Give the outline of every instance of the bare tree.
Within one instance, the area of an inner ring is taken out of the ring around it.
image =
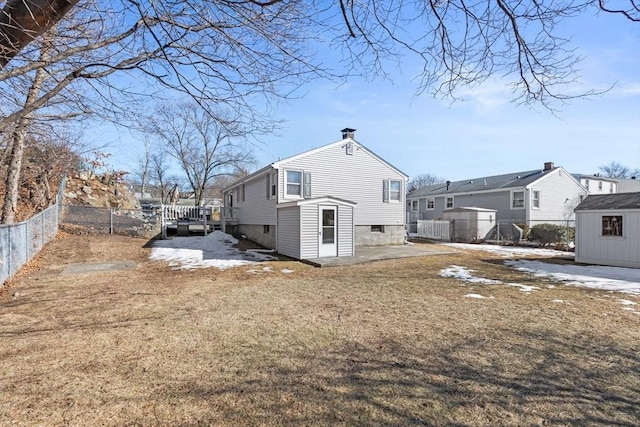
[[[143,151],[138,160],[138,165],[136,174],[140,180],[140,197],[144,197],[144,195],[147,191],[147,186],[149,182],[152,165],[151,143],[148,138],[144,138],[143,143]]]
[[[170,182],[168,175],[168,164],[166,152],[161,146],[156,151],[150,155],[150,172],[149,174],[150,180],[159,190],[161,203],[164,203],[169,190]]]
[[[228,175],[252,161],[251,155],[244,141],[252,130],[247,128],[236,118],[225,115],[212,116],[209,112],[203,110],[193,103],[184,103],[173,106],[165,106],[159,110],[156,117],[151,120],[153,132],[166,144],[167,151],[180,165],[194,193],[196,207],[201,204],[204,191],[213,179],[219,176]]]
[[[409,193],[426,186],[437,184],[445,182],[445,179],[426,173],[425,174],[421,174],[414,177],[410,179],[410,180],[407,184],[407,192]]]
[[[603,173],[605,177],[627,179],[633,176],[640,177],[640,169],[633,170],[625,166],[618,162],[613,161],[608,164],[599,167],[599,170]]]
[[[356,67],[358,72],[386,73],[390,65],[400,64],[403,57],[410,54],[422,60],[419,90],[450,94],[459,84],[475,84],[495,74],[511,75],[516,98],[546,104],[551,100],[572,97],[561,92],[563,84],[572,82],[577,76],[575,65],[578,58],[556,27],[561,20],[596,10],[618,15],[633,22],[640,22],[640,7],[635,0],[622,0],[613,6],[606,0],[560,0],[552,3],[495,1],[470,3],[463,0],[432,0],[421,2],[402,0],[340,0],[330,3],[318,0],[221,0],[194,4],[183,0],[157,2],[121,0],[120,19],[115,27],[122,30],[126,23],[135,22],[133,42],[127,45],[126,54],[138,60],[127,62],[120,53],[113,63],[90,64],[79,72],[86,75],[104,73],[106,64],[122,69],[140,68],[163,84],[180,88],[197,97],[197,89],[211,91],[210,81],[222,79],[229,82],[227,95],[234,96],[241,90],[273,91],[278,80],[286,76],[298,78],[310,70],[318,71],[305,53],[322,41],[333,40],[347,56],[346,65]],[[28,43],[72,10],[90,6],[73,0],[7,0],[0,22],[0,67],[16,56]],[[106,10],[98,8],[92,16],[93,21],[104,16]],[[142,46],[154,58],[138,55]],[[188,79],[187,69],[195,71],[196,79]],[[247,83],[259,83],[253,90]],[[238,68],[226,67],[232,61]],[[204,78],[206,84],[195,87]],[[291,65],[304,65],[296,70]]]

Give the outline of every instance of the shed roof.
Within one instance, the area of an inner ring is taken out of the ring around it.
[[[543,170],[539,169],[535,170],[484,177],[470,179],[452,182],[432,185],[423,187],[412,192],[407,195],[408,198],[457,193],[462,193],[475,192],[518,187],[524,187],[555,171],[562,167],[555,167],[548,170]]]
[[[618,193],[602,195],[590,195],[583,200],[574,210],[576,211],[597,210],[614,210],[633,209],[640,210],[640,192],[635,192],[631,193]]]

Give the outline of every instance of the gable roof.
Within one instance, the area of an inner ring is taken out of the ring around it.
[[[583,200],[574,210],[575,211],[595,210],[616,209],[640,209],[640,192],[635,192],[633,193],[617,193],[602,195],[590,195]]]
[[[271,164],[271,167],[278,168],[283,164],[313,154],[347,143],[357,144],[363,150],[401,175],[407,179],[408,175],[369,149],[361,143],[350,137],[348,137],[343,139],[291,156],[277,161]]]
[[[349,137],[306,151],[283,159],[281,159],[266,166],[251,174],[239,179],[223,189],[223,193],[232,188],[249,181],[264,173],[280,167],[283,164],[299,158],[303,157],[350,142],[356,144],[363,150],[401,175],[406,179],[408,179],[408,175],[385,160],[362,144],[350,137]]]
[[[411,198],[437,195],[461,193],[475,192],[522,187],[526,186],[559,169],[565,170],[560,167],[556,167],[546,170],[535,170],[484,177],[470,179],[452,182],[432,185],[423,187],[408,194],[406,198]]]

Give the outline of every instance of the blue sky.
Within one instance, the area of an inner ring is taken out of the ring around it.
[[[274,116],[285,121],[279,136],[264,137],[254,148],[257,169],[269,163],[340,139],[340,128],[351,127],[356,129],[356,139],[410,176],[426,173],[450,180],[457,180],[541,168],[548,160],[574,173],[597,173],[600,166],[616,161],[632,169],[640,169],[640,26],[618,17],[601,15],[596,17],[586,15],[564,24],[562,31],[572,37],[579,55],[586,57],[579,66],[581,75],[571,91],[603,90],[615,84],[613,88],[604,94],[559,105],[555,115],[541,106],[518,105],[511,102],[513,96],[500,75],[475,88],[464,88],[456,92],[459,101],[436,99],[429,95],[415,96],[416,87],[411,72],[397,72],[392,81],[352,79],[341,85],[318,80],[305,88],[303,97],[275,107]],[[109,143],[114,169],[135,169],[135,156],[130,151],[133,137],[126,132],[110,130],[104,141]]]

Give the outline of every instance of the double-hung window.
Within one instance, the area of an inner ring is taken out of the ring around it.
[[[454,197],[452,196],[447,196],[446,199],[446,208],[449,209],[454,207]]]
[[[519,190],[517,191],[512,191],[511,196],[511,208],[514,209],[524,209],[525,205],[525,198],[524,194],[525,194],[523,190]]]
[[[427,203],[426,209],[428,210],[432,210],[435,209],[435,199],[433,198],[427,198],[426,204]]]
[[[402,181],[398,180],[389,179],[385,179],[383,182],[383,202],[387,203],[391,202],[393,203],[401,201]]]
[[[532,193],[532,208],[537,209],[541,208],[540,207],[540,191],[538,190],[533,190]]]
[[[286,173],[286,196],[291,197],[302,197],[302,178],[303,174],[301,171],[297,171],[288,170]]]

